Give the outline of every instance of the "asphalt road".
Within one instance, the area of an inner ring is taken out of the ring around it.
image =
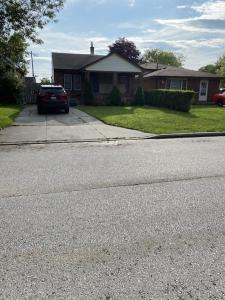
[[[225,138],[197,138],[199,139],[152,140],[125,142],[61,144],[18,146],[0,146],[0,299],[154,299],[225,299]]]

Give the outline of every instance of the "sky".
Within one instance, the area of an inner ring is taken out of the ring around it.
[[[29,50],[32,50],[34,54],[34,62],[35,74],[39,80],[44,77],[51,77],[51,52],[78,53],[89,53],[90,44],[93,40],[95,48],[95,54],[108,54],[108,45],[112,44],[118,37],[125,37],[135,43],[137,47],[142,53],[147,49],[159,48],[168,51],[174,51],[175,53],[184,55],[185,59],[184,67],[195,69],[199,69],[200,67],[210,63],[214,63],[219,57],[225,53],[225,0],[204,1],[202,0],[149,0],[67,0],[63,9],[57,16],[57,22],[51,22],[40,32],[40,36],[44,43],[40,45],[30,45]]]

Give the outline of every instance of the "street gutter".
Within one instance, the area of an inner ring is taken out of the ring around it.
[[[131,141],[146,140],[150,140],[171,139],[191,138],[208,137],[220,137],[225,136],[225,132],[209,132],[207,133],[204,132],[200,133],[184,133],[166,134],[162,134],[156,135],[149,137],[131,137],[127,138],[123,137],[119,138],[112,138],[90,139],[81,139],[59,140],[47,140],[27,141],[5,142],[0,142],[0,146],[6,146],[15,145],[20,146],[25,145],[46,144],[62,144],[83,143],[94,143],[98,142],[100,143],[104,142],[123,141]]]

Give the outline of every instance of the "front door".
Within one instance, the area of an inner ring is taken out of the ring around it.
[[[207,101],[208,95],[208,80],[201,80],[200,83],[199,97],[199,101]]]

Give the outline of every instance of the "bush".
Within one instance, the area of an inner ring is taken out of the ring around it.
[[[17,99],[19,96],[22,90],[23,84],[22,85],[22,80],[12,72],[9,71],[9,72],[2,73],[0,76],[0,103],[16,103]]]
[[[135,105],[139,105],[141,106],[145,104],[145,95],[143,89],[144,88],[138,87],[135,94],[135,98],[134,103]]]
[[[115,86],[114,86],[108,97],[108,99],[109,105],[116,106],[118,106],[122,104],[121,95],[119,89]]]
[[[92,87],[89,81],[86,80],[84,84],[83,92],[83,96],[82,97],[85,105],[93,105],[94,101],[94,96],[93,92]]]
[[[163,89],[165,90],[154,90],[146,92],[145,93],[145,101],[147,105],[159,107],[163,107],[175,110],[184,112],[188,112],[190,109],[194,99],[194,95],[195,95],[194,91],[184,90],[169,90]]]

